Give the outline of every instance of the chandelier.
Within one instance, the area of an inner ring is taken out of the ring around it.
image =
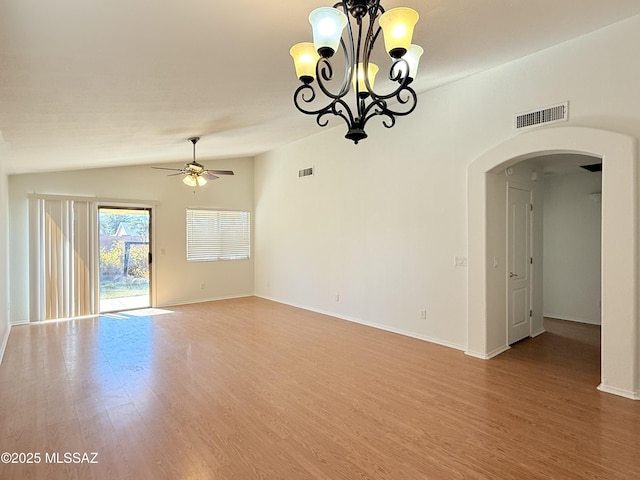
[[[419,17],[415,10],[404,7],[395,8],[385,11],[378,0],[344,0],[331,7],[323,7],[313,10],[309,17],[313,32],[313,42],[298,43],[291,48],[290,53],[294,60],[296,74],[302,83],[294,92],[294,103],[297,109],[303,113],[316,116],[316,123],[322,127],[327,125],[332,115],[342,118],[349,128],[345,137],[356,144],[367,137],[365,126],[372,117],[381,116],[384,127],[391,128],[396,124],[396,117],[408,115],[416,108],[417,95],[410,85],[416,75],[419,59],[423,52],[421,47],[411,44],[414,27]],[[388,76],[392,86],[388,92],[380,93],[374,91],[374,83],[379,67],[371,61],[375,43],[382,30],[386,52],[392,58]],[[330,61],[340,47],[345,60],[342,82],[333,79],[338,76]]]

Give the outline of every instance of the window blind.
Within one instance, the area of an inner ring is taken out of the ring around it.
[[[94,204],[89,202],[62,198],[44,198],[35,196],[29,199],[30,231],[30,279],[31,319],[35,321],[70,318],[97,313],[97,294],[96,279],[93,268],[95,260],[94,244],[96,227],[95,220],[97,216]]]
[[[250,213],[243,211],[227,211],[196,209],[187,209],[186,219],[187,255],[187,261],[210,261],[246,259],[250,258]]]

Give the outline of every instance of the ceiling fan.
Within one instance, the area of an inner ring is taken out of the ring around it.
[[[189,162],[182,168],[151,167],[155,169],[170,170],[175,171],[178,173],[169,174],[169,176],[180,175],[184,175],[182,182],[191,187],[202,186],[206,184],[208,180],[214,180],[220,177],[218,175],[234,175],[234,172],[230,170],[213,170],[207,169],[201,164],[196,161],[195,156],[195,145],[200,139],[200,137],[192,137],[188,139],[193,145],[193,160]]]

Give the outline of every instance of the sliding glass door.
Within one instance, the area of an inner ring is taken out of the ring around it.
[[[107,206],[100,206],[98,210],[99,236],[99,295],[100,313],[151,307],[150,293],[150,269],[151,257],[150,252],[151,208],[126,208]]]

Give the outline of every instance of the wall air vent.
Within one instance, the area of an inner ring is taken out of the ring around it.
[[[312,176],[313,174],[313,167],[312,167],[304,169],[300,170],[299,169],[298,176],[301,177]]]
[[[520,130],[553,123],[564,121],[568,120],[568,101],[560,104],[543,108],[538,110],[517,114],[515,117],[515,126],[516,130]]]

